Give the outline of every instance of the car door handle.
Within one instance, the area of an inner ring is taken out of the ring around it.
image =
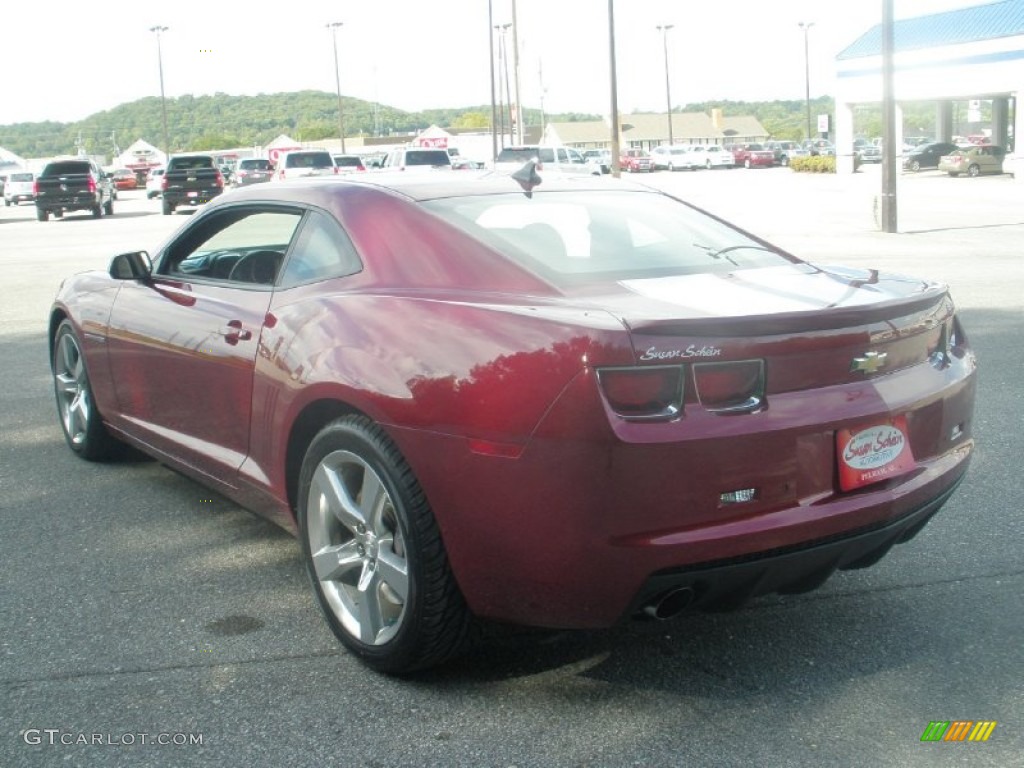
[[[250,330],[242,328],[242,322],[239,320],[232,320],[227,323],[227,326],[219,331],[220,335],[224,336],[226,342],[230,345],[235,345],[240,341],[247,341],[252,338],[252,334]]]

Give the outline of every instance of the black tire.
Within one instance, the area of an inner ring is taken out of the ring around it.
[[[6,198],[4,200],[5,207],[10,207],[11,203],[11,200]]]
[[[45,222],[49,220],[49,211],[41,208],[37,208],[37,220],[41,222]]]
[[[173,214],[174,208],[172,204],[165,200],[162,200],[162,211],[163,215],[169,215]]]
[[[338,419],[322,429],[309,446],[300,472],[297,516],[306,567],[319,605],[330,628],[348,650],[373,669],[390,674],[403,674],[440,664],[461,652],[469,642],[472,619],[450,567],[439,529],[422,489],[401,454],[382,429],[364,416],[351,415]],[[371,500],[363,498],[372,489]]]
[[[104,207],[104,211],[105,215],[109,216],[113,215],[114,211],[113,206],[113,198],[107,201]]]
[[[92,207],[91,212],[93,218],[100,218],[103,216],[104,210],[102,203],[98,203]]]
[[[77,455],[86,460],[97,461],[111,458],[121,444],[107,432],[102,422],[102,418],[96,406],[79,340],[70,321],[64,320],[60,325],[54,338],[51,366],[59,420],[68,446]]]
[[[959,172],[948,172],[948,175],[951,177],[955,178],[959,176],[960,175]]]
[[[980,175],[980,167],[976,164],[971,164],[968,168],[968,176],[972,177],[976,177]]]

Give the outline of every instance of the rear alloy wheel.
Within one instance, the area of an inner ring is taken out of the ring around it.
[[[915,160],[910,163],[910,170],[915,173],[919,172],[921,169],[921,165],[919,161]]]
[[[118,443],[106,430],[96,407],[79,341],[70,322],[65,319],[58,328],[54,341],[53,375],[58,414],[67,443],[71,450],[83,458],[93,461],[109,458],[113,455]]]
[[[381,428],[364,417],[352,415],[336,420],[324,428],[311,443],[301,469],[297,514],[306,565],[318,602],[332,631],[347,648],[369,666],[385,673],[400,674],[439,664],[461,651],[468,641],[471,616],[453,576],[436,521],[423,492],[401,454]]]
[[[980,175],[980,166],[976,164],[971,164],[968,168],[967,174],[971,177],[976,177]]]

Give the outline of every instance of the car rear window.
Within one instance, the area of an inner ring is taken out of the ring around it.
[[[10,175],[8,180],[11,182],[29,182],[33,181],[33,173],[15,173]]]
[[[309,152],[305,153],[291,153],[286,156],[285,168],[329,168],[334,166],[333,160],[329,153],[323,152]]]
[[[524,163],[534,159],[538,159],[542,162],[554,162],[554,153],[552,148],[548,147],[507,147],[498,154],[497,162],[510,163]]]
[[[359,157],[351,156],[337,156],[334,158],[336,166],[343,167],[359,167],[363,165],[361,160]]]
[[[238,168],[245,170],[256,170],[254,169],[266,170],[270,170],[270,163],[268,160],[260,159],[244,159],[239,162]]]
[[[41,175],[46,176],[59,176],[64,175],[87,174],[91,172],[91,167],[90,163],[82,161],[59,161],[51,163],[46,167]]]
[[[172,170],[190,170],[211,169],[215,167],[212,157],[202,156],[197,156],[193,157],[181,157],[171,158],[168,167]]]
[[[441,199],[424,202],[425,206],[464,231],[495,248],[558,286],[679,274],[724,273],[739,269],[792,264],[792,258],[697,210],[666,195],[650,192],[599,191],[587,192],[536,192],[529,198],[521,194]]]
[[[420,166],[427,165],[432,166],[451,165],[451,159],[446,150],[408,150],[405,155],[405,164],[408,166]]]

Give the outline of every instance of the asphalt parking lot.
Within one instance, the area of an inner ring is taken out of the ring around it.
[[[156,247],[189,213],[167,217],[141,192],[122,192],[113,216],[96,221],[82,214],[40,224],[29,205],[0,209],[0,340],[0,549],[5,577],[0,597],[0,766],[683,766],[1024,766],[1024,610],[1020,542],[1024,536],[1021,331],[1024,327],[1024,183],[1005,177],[970,179],[924,173],[900,179],[900,234],[881,234],[874,221],[880,170],[872,166],[853,176],[801,176],[784,169],[682,172],[630,177],[671,191],[816,263],[871,266],[948,282],[980,361],[975,460],[963,487],[923,532],[871,569],[839,573],[815,593],[764,598],[733,614],[691,614],[667,623],[631,624],[602,632],[500,632],[463,660],[409,681],[372,674],[341,649],[316,611],[295,540],[280,530],[156,463],[140,460],[93,466],[70,456],[56,421],[45,340],[47,310],[62,276],[82,269],[103,268],[114,252]],[[987,743],[925,743],[920,740],[930,721],[997,721]]]

